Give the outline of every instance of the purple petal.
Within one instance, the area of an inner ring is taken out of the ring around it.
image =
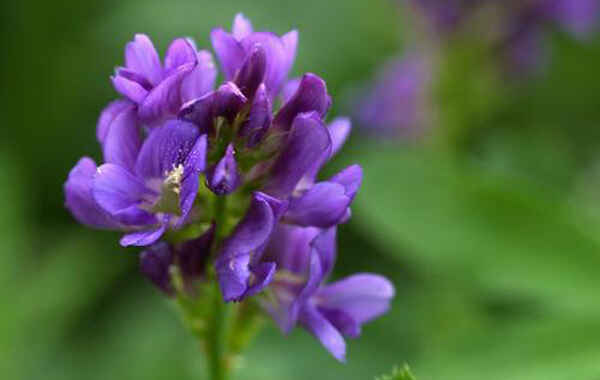
[[[290,306],[287,312],[287,320],[283,320],[287,323],[283,327],[285,332],[290,332],[298,320],[301,310],[308,305],[308,300],[315,294],[324,278],[324,274],[319,255],[313,250],[310,254],[310,258],[308,276],[306,283],[303,286]]]
[[[141,103],[138,112],[140,119],[149,123],[159,121],[167,115],[176,115],[181,106],[181,102],[180,89],[182,80],[194,69],[195,64],[186,64],[177,68],[174,72],[149,92],[147,97]]]
[[[351,165],[340,172],[331,177],[329,181],[332,182],[338,183],[344,186],[346,194],[353,199],[359,189],[362,182],[362,168],[358,165]]]
[[[93,197],[92,190],[93,178],[96,173],[97,168],[93,160],[87,157],[83,157],[70,172],[67,180],[64,185],[66,206],[78,222],[96,228],[117,228],[121,225],[98,206]]]
[[[110,126],[112,122],[119,113],[126,108],[134,104],[129,101],[125,99],[119,99],[111,102],[103,109],[97,123],[96,133],[98,142],[103,143],[108,133]]]
[[[212,44],[223,70],[224,74],[226,80],[232,80],[240,66],[242,65],[246,55],[244,48],[234,37],[223,30],[219,28],[212,31],[211,34],[211,38]]]
[[[253,32],[253,28],[251,22],[241,13],[239,13],[235,16],[232,28],[232,33],[235,39],[239,41],[246,37]]]
[[[206,163],[207,141],[207,136],[202,134],[196,141],[194,146],[188,155],[184,164],[184,177],[181,184],[180,199],[180,205],[181,215],[174,228],[179,228],[184,224],[185,224],[192,209],[196,198],[199,186],[199,176],[202,171],[204,171]]]
[[[236,227],[233,233],[224,241],[222,250],[217,259],[215,264],[220,286],[225,301],[239,300],[244,296],[249,287],[256,285],[248,283],[251,279],[250,262],[251,255],[256,256],[260,255],[277,221],[278,206],[274,207],[270,204],[277,203],[273,198],[261,193],[254,193],[251,204],[246,214]],[[264,287],[267,283],[261,283],[260,286]]]
[[[340,117],[335,119],[328,125],[328,129],[331,137],[332,143],[332,147],[331,156],[335,155],[339,151],[346,141],[350,133],[351,129],[351,122],[349,118],[344,117]]]
[[[155,220],[153,216],[139,207],[143,203],[148,199],[157,195],[147,188],[143,182],[124,168],[114,164],[104,164],[98,168],[93,180],[92,194],[97,204],[114,218],[125,224],[132,225],[143,225],[153,223]]]
[[[220,86],[216,91],[205,95],[198,99],[189,102],[183,105],[179,113],[179,118],[193,122],[199,129],[203,133],[209,133],[213,132],[213,121],[215,117],[222,116],[232,120],[242,108],[247,101],[247,99],[241,92],[233,82],[228,82]]]
[[[176,167],[184,164],[190,152],[195,145],[199,135],[198,129],[191,123],[181,120],[169,120],[162,126],[152,130],[142,146],[136,163],[135,172],[144,179],[160,178],[164,178],[166,173],[170,172]]]
[[[315,111],[321,118],[325,115],[331,103],[331,99],[327,92],[326,84],[321,78],[313,74],[309,73],[304,75],[295,94],[290,98],[288,102],[284,104],[275,117],[274,121],[274,125],[288,131],[293,121],[298,114],[308,112]]]
[[[211,53],[205,50],[202,50],[197,53],[197,66],[182,80],[180,90],[182,103],[185,103],[191,100],[196,99],[212,91],[214,87],[217,75],[217,70],[212,57]]]
[[[136,82],[132,80],[126,78],[118,75],[110,78],[116,91],[122,95],[126,97],[133,102],[139,104],[143,102],[148,95],[148,91],[143,86]]]
[[[119,114],[115,116],[111,123],[103,144],[103,155],[106,163],[113,163],[123,167],[129,170],[133,170],[141,145],[141,138],[137,118],[137,112],[136,107],[130,103],[127,107],[123,108]]]
[[[271,176],[266,186],[266,192],[278,198],[285,198],[292,192],[302,177],[313,167],[315,162],[325,155],[329,155],[331,147],[331,140],[328,132],[317,114],[313,113],[301,114],[297,116],[293,123],[287,143],[274,165],[271,171]]]
[[[240,136],[247,138],[246,146],[250,147],[256,146],[259,142],[260,143],[270,127],[272,119],[272,106],[270,98],[267,93],[266,88],[262,83],[256,91],[250,111],[247,120],[242,125],[239,132]]]
[[[256,294],[263,290],[272,280],[276,270],[276,264],[272,262],[264,262],[266,263],[261,263],[251,268],[251,274],[248,283],[249,286],[244,295],[244,297],[248,297]]]
[[[265,51],[266,57],[266,72],[264,82],[269,93],[273,96],[278,93],[290,70],[293,59],[290,59],[290,50],[293,46],[285,45],[283,39],[272,33],[264,32],[256,32],[249,35],[240,42],[244,48],[245,52],[250,52],[253,47],[257,44],[261,45]],[[293,45],[293,38],[288,37],[288,44]]]
[[[257,44],[252,47],[243,64],[236,74],[234,81],[238,86],[244,95],[248,97],[252,97],[265,77],[267,61],[267,59],[265,51],[261,44]]]
[[[301,78],[295,78],[288,80],[283,87],[281,92],[282,102],[284,104],[288,102],[291,98],[297,91],[299,87],[301,80]]]
[[[319,312],[339,331],[345,336],[352,338],[356,338],[360,336],[361,330],[360,324],[356,321],[349,315],[343,311],[338,309],[334,309],[318,308]]]
[[[165,63],[164,67],[165,71],[165,76],[169,75],[179,67],[188,64],[196,64],[196,51],[193,44],[186,38],[178,38],[173,41],[168,48],[165,57]]]
[[[213,109],[213,117],[223,116],[230,120],[233,120],[239,111],[240,111],[247,101],[247,99],[234,82],[227,82],[219,87],[215,94]]]
[[[149,230],[137,232],[132,233],[124,235],[120,240],[120,244],[124,247],[131,246],[147,246],[152,244],[159,240],[164,233],[167,227],[167,223],[161,223],[157,228]]]
[[[300,316],[300,320],[307,330],[312,333],[333,356],[338,360],[345,363],[346,345],[344,339],[338,330],[321,314],[312,306],[308,306],[303,309]]]
[[[149,91],[154,87],[146,78],[144,75],[137,72],[123,67],[116,68],[116,75],[137,83],[145,89]]]
[[[173,290],[170,279],[169,267],[173,262],[173,255],[171,249],[168,244],[163,241],[152,246],[141,252],[140,257],[140,269],[143,274],[162,291],[168,294],[173,294]]]
[[[352,200],[346,193],[344,186],[340,184],[332,182],[321,182],[316,184],[300,196],[291,198],[290,206],[284,218],[285,222],[296,224],[302,226],[312,226],[326,228],[338,224],[340,220],[344,217],[346,211]]]
[[[319,300],[319,306],[331,310],[337,309],[342,311],[353,319],[359,324],[365,323],[379,316],[387,311],[391,300],[395,294],[394,287],[390,281],[379,275],[363,273],[350,276],[346,278],[323,287],[318,291],[317,296]]]
[[[270,239],[264,255],[263,260],[276,262],[279,269],[284,269],[290,272],[300,275],[305,275],[308,273],[310,264],[310,253],[311,249],[310,244],[320,232],[321,230],[317,228],[305,228],[281,223],[277,225]]]
[[[188,279],[193,279],[202,276],[205,270],[206,264],[210,256],[210,252],[215,234],[215,226],[213,223],[210,228],[199,237],[185,242],[176,248],[179,266],[184,277]]]
[[[128,43],[125,50],[125,60],[127,68],[144,75],[151,84],[156,86],[162,79],[163,73],[158,54],[151,41],[145,34],[136,34],[134,40]]]
[[[237,189],[241,182],[240,174],[237,168],[237,164],[234,155],[234,148],[232,144],[229,144],[224,155],[219,162],[207,172],[206,179],[207,185],[209,189],[218,195],[224,195],[229,194]]]

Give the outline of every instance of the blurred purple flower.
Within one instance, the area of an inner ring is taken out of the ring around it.
[[[356,108],[358,112],[356,116],[364,130],[380,136],[391,135],[408,135],[420,132],[424,125],[425,106],[426,96],[430,80],[430,66],[421,56],[414,54],[392,60],[385,64],[375,79],[371,87]]]
[[[354,275],[329,284],[324,284],[334,265],[336,253],[336,226],[325,229],[310,227],[306,228],[287,225],[279,225],[267,248],[264,260],[272,260],[278,267],[278,272],[270,287],[274,297],[261,298],[262,305],[274,318],[283,332],[288,333],[298,323],[314,335],[332,355],[341,361],[345,361],[346,347],[344,337],[355,338],[359,336],[362,325],[386,312],[395,293],[393,285],[382,276],[364,273]]]

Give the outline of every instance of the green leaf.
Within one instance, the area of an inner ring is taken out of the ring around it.
[[[405,364],[401,369],[395,367],[390,375],[384,375],[376,378],[375,380],[416,380],[414,376],[412,374],[408,365]]]

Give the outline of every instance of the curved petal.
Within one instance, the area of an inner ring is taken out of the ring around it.
[[[337,329],[320,313],[313,306],[307,306],[301,311],[300,320],[304,327],[315,336],[328,351],[338,360],[345,363],[346,345],[343,337]]]
[[[138,113],[141,120],[151,123],[158,121],[168,115],[176,115],[181,106],[180,86],[183,79],[194,69],[195,63],[190,63],[178,67],[171,75],[166,78],[150,91],[147,96],[140,105]]]
[[[299,114],[293,123],[287,143],[271,170],[271,175],[265,188],[267,193],[279,198],[285,198],[292,192],[302,177],[313,167],[315,162],[325,155],[329,155],[331,147],[331,140],[328,132],[320,119],[319,114],[313,113]]]
[[[177,38],[169,45],[165,57],[164,70],[165,68],[165,76],[169,75],[179,67],[188,64],[195,64],[197,55],[194,45],[188,38]]]
[[[301,78],[295,78],[288,80],[283,87],[281,93],[282,103],[284,104],[288,102],[291,98],[297,91],[299,87],[301,80]]]
[[[306,73],[302,78],[295,94],[290,98],[288,102],[284,104],[275,117],[274,121],[274,125],[285,130],[289,130],[294,120],[298,114],[308,112],[315,111],[321,118],[325,115],[331,103],[331,99],[327,92],[326,84],[321,78],[314,74]]]
[[[135,168],[137,175],[145,179],[159,178],[162,179],[165,175],[176,167],[184,164],[189,154],[194,146],[199,135],[198,129],[191,123],[181,120],[170,120],[163,125],[153,130],[144,142],[138,156]]]
[[[125,51],[125,62],[127,68],[137,72],[143,74],[152,85],[157,85],[162,79],[163,72],[158,54],[151,40],[145,34],[136,34],[133,41],[127,43]]]
[[[244,297],[250,286],[257,284],[250,284],[251,275],[250,264],[251,256],[260,256],[277,221],[277,214],[282,212],[278,209],[282,202],[261,193],[254,193],[251,204],[246,214],[236,227],[233,233],[224,241],[222,250],[215,263],[220,286],[225,301],[239,300]],[[267,283],[261,283],[260,286],[265,287]],[[264,277],[265,281],[271,277]]]
[[[192,209],[197,195],[199,184],[199,176],[201,172],[205,170],[207,146],[207,135],[202,135],[197,140],[194,146],[188,155],[184,164],[184,178],[181,183],[180,200],[180,205],[181,215],[176,224],[175,228],[179,228],[185,224]]]
[[[67,180],[64,185],[65,199],[66,206],[78,222],[96,228],[119,228],[120,224],[107,213],[99,207],[93,197],[92,190],[93,179],[97,169],[93,160],[87,157],[82,157],[70,172]]]
[[[359,165],[351,165],[340,172],[331,177],[329,181],[330,182],[338,183],[344,187],[346,195],[352,199],[354,198],[360,187],[362,182],[362,178],[363,174],[362,169]]]
[[[253,32],[253,28],[250,20],[245,17],[242,13],[239,13],[235,16],[232,28],[232,33],[235,39],[239,41],[246,37]]]
[[[131,246],[145,246],[153,244],[158,241],[165,231],[167,227],[167,223],[163,223],[154,229],[136,232],[124,235],[120,240],[120,244],[124,247]]]
[[[331,137],[332,143],[332,147],[331,156],[335,155],[342,147],[346,141],[351,131],[351,122],[349,118],[345,117],[339,117],[335,119],[327,126]]]
[[[352,318],[359,324],[367,322],[379,316],[387,311],[390,303],[395,294],[395,290],[393,284],[383,276],[373,274],[364,273],[353,275],[320,288],[317,294],[319,306],[331,310],[340,310]]]
[[[250,111],[247,120],[242,125],[239,131],[240,136],[247,138],[246,146],[253,147],[260,143],[266,134],[271,124],[272,118],[272,104],[270,98],[267,93],[266,88],[262,83],[256,91]]]
[[[129,104],[113,119],[111,123],[103,145],[103,155],[106,163],[113,163],[132,171],[134,167],[141,145],[141,138],[137,118],[137,112],[136,108],[133,104]]]
[[[202,50],[197,53],[197,64],[193,70],[182,80],[180,90],[182,103],[185,103],[191,100],[196,99],[212,91],[214,88],[217,75],[217,70],[211,53],[205,50]]]
[[[141,252],[140,257],[140,270],[154,285],[167,294],[173,294],[173,289],[170,279],[169,267],[173,262],[173,254],[171,249],[168,244],[163,241],[152,246]]]
[[[287,50],[289,47],[285,46],[282,39],[278,36],[272,33],[266,32],[254,32],[246,37],[241,42],[246,53],[251,51],[255,45],[260,44],[264,49],[266,56],[266,71],[264,79],[265,84],[269,93],[273,96],[278,93],[289,72],[291,67],[291,63],[288,56],[289,54]]]
[[[316,184],[299,197],[293,197],[290,201],[290,206],[284,217],[285,222],[296,224],[302,226],[312,226],[326,228],[338,224],[345,214],[347,208],[350,204],[352,200],[347,194],[343,185],[333,182],[321,182]]]
[[[131,105],[133,105],[133,103],[126,99],[118,99],[109,103],[102,111],[98,120],[97,124],[96,133],[98,142],[102,144],[107,136],[111,123],[120,112]]]
[[[236,73],[243,63],[246,55],[243,46],[234,37],[226,32],[222,28],[212,30],[211,35],[211,42],[222,67],[224,75],[226,80],[232,80]]]
[[[234,148],[232,144],[229,144],[223,157],[212,168],[207,171],[206,182],[209,189],[218,195],[224,195],[229,194],[237,189],[237,188],[241,183],[241,179],[240,174],[237,168],[237,164],[234,155]]]
[[[261,83],[262,83],[265,76],[267,65],[267,59],[265,51],[261,44],[257,44],[252,47],[243,64],[236,74],[234,81],[238,86],[244,95],[248,97],[252,97]]]
[[[138,83],[123,76],[118,75],[116,76],[112,76],[111,79],[113,86],[117,92],[124,96],[133,102],[139,104],[143,102],[148,95],[148,91],[143,86]]]
[[[108,163],[100,166],[97,170],[93,180],[92,193],[95,201],[100,207],[114,218],[127,225],[144,225],[153,223],[155,220],[153,216],[139,207],[142,204],[149,199],[158,195],[147,188],[143,182],[125,169],[117,165]]]

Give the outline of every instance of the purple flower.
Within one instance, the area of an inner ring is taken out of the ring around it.
[[[176,263],[180,267],[182,278],[189,292],[193,294],[193,281],[202,278],[205,270],[214,236],[215,227],[213,223],[203,234],[196,238],[179,244],[173,245],[162,242],[156,243],[142,251],[140,255],[140,271],[161,290],[169,295],[173,295],[175,291],[171,282],[170,267]]]
[[[185,38],[180,38],[173,41],[167,51],[163,65],[160,61],[159,56],[151,41],[146,35],[138,34],[133,40],[127,44],[125,51],[125,67],[119,67],[111,78],[114,88],[122,95],[137,105],[139,118],[146,123],[154,125],[170,115],[175,115],[183,103],[201,96],[213,89],[216,76],[216,70],[210,53],[206,51],[197,51],[193,41]]]
[[[153,130],[142,144],[134,113],[134,107],[124,109],[113,120],[104,139],[103,150],[106,163],[96,169],[93,161],[83,158],[72,171],[65,185],[67,206],[80,222],[95,227],[120,229],[128,232],[121,240],[121,245],[148,245],[157,241],[169,226],[178,227],[184,224],[191,210],[198,188],[198,175],[205,169],[206,137],[201,135],[195,125],[182,121],[173,120]]]
[[[430,79],[430,67],[426,60],[419,55],[414,54],[392,60],[385,64],[377,76],[372,86],[357,107],[358,111],[357,117],[365,131],[380,135],[408,135],[420,132],[424,126],[425,120],[425,105]]]
[[[362,325],[386,312],[394,295],[394,286],[382,276],[366,273],[356,274],[329,284],[324,284],[324,280],[330,273],[335,260],[336,250],[336,227],[327,229],[307,228],[279,225],[266,250],[263,260],[272,260],[278,265],[278,272],[270,286],[273,297],[261,297],[261,303],[277,322],[283,332],[287,333],[297,324],[301,325],[315,336],[332,355],[341,361],[345,361],[346,347],[344,336],[354,338],[359,337]]]
[[[242,14],[237,14],[234,20],[231,34],[219,28],[212,31],[211,36],[213,47],[221,64],[226,80],[235,80],[239,87],[243,88],[249,77],[256,85],[263,81],[269,94],[273,97],[278,93],[294,62],[298,36],[295,30],[291,31],[280,37],[270,32],[254,32],[252,25]],[[263,73],[264,78],[258,80],[259,69],[245,69],[246,66],[264,66]]]

